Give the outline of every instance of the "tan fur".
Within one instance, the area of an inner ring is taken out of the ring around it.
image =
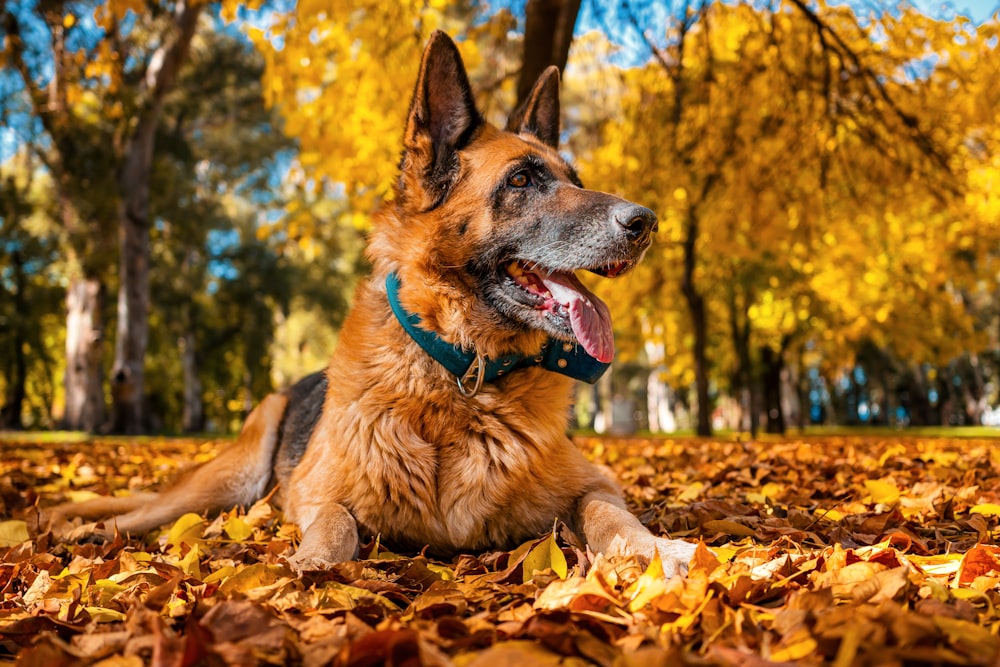
[[[543,162],[559,184],[546,206],[571,209],[595,194],[569,184],[573,176],[555,148],[534,136],[531,121],[558,114],[558,102],[551,99],[554,70],[541,79],[526,109],[512,122],[524,130],[515,134],[483,123],[457,152],[457,174],[443,203],[430,175],[437,150],[470,119],[459,114],[439,128],[429,121],[449,92],[443,71],[465,80],[453,44],[437,34],[426,52],[404,136],[405,153],[395,202],[378,214],[368,253],[373,265],[372,275],[360,285],[328,370],[325,403],[301,460],[280,483],[277,500],[303,533],[303,540],[290,562],[301,570],[356,557],[360,537],[377,534],[388,544],[443,553],[507,546],[541,535],[561,518],[579,532],[595,552],[634,554],[648,559],[658,552],[668,574],[683,570],[695,546],[654,536],[627,510],[618,486],[584,458],[566,435],[573,380],[537,367],[522,369],[487,384],[471,399],[458,392],[455,378],[411,340],[390,311],[385,290],[386,275],[394,271],[401,279],[400,303],[446,341],[493,357],[514,351],[535,355],[548,337],[540,329],[510,325],[479,296],[466,265],[500,236],[520,233],[523,218],[498,216],[489,206],[499,178],[528,154]],[[265,492],[287,397],[277,394],[267,397],[249,417],[237,444],[160,495],[96,501],[57,509],[56,517],[119,515],[110,523],[122,531],[143,532],[186,512],[212,510],[255,500]]]

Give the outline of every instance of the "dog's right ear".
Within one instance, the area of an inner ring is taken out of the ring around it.
[[[413,173],[430,196],[430,205],[434,206],[444,199],[459,169],[457,152],[469,144],[484,122],[476,107],[471,87],[458,49],[449,36],[441,31],[435,31],[431,36],[424,52],[416,85],[410,107],[404,137],[403,171]]]

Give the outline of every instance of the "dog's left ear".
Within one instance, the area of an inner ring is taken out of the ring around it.
[[[423,55],[419,73],[409,111],[404,137],[404,168],[414,168],[435,202],[439,201],[447,192],[458,169],[457,152],[469,144],[483,123],[483,119],[477,109],[466,71],[457,47],[448,35],[441,31],[436,31],[431,35]]]
[[[536,82],[524,103],[510,118],[507,125],[507,130],[516,133],[527,133],[533,135],[546,144],[558,149],[560,117],[559,90],[559,69],[555,66],[550,66],[542,74]]]

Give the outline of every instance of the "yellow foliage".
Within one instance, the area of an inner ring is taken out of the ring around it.
[[[994,42],[995,21],[973,31],[966,22],[935,20],[910,7],[859,21],[849,6],[817,5],[818,15],[884,84],[893,108],[856,75],[824,85],[826,75],[845,76],[854,72],[842,56],[826,52],[802,11],[786,1],[772,12],[745,4],[714,4],[689,28],[681,58],[675,46],[667,48],[663,61],[621,72],[621,97],[604,126],[600,144],[581,157],[584,182],[612,184],[617,191],[656,210],[661,222],[659,239],[634,277],[598,286],[611,305],[621,332],[637,331],[636,318],[647,318],[643,331],[657,330],[663,344],[681,352],[670,364],[673,384],[689,371],[690,323],[680,287],[684,257],[680,246],[696,229],[694,286],[707,300],[712,363],[722,372],[734,364],[728,322],[736,304],[745,304],[755,347],[787,339],[818,344],[827,357],[849,360],[852,347],[869,338],[911,360],[940,363],[988,344],[964,301],[970,293],[988,293],[997,286],[996,249],[1000,244],[1000,140],[997,86],[987,83],[1000,75]],[[913,140],[913,128],[900,123],[900,113],[912,117],[948,158],[949,176]],[[929,69],[923,77],[912,74],[916,62]],[[943,58],[932,72],[928,63]],[[823,85],[837,87],[828,96]]]
[[[318,0],[300,0],[294,12],[272,15],[268,30],[250,28],[247,35],[266,57],[263,87],[266,103],[279,109],[285,121],[284,132],[300,141],[301,179],[340,183],[359,209],[371,210],[391,192],[400,146],[401,131],[422,48],[431,31],[442,28],[458,36],[490,31],[491,21],[470,30],[442,1],[406,0],[382,4],[353,0],[332,3]],[[475,39],[460,39],[458,45],[468,68],[473,69],[483,60]],[[226,2],[223,16],[234,17],[239,3]]]

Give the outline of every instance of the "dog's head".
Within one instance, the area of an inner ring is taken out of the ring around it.
[[[551,67],[539,78],[528,99],[501,130],[485,122],[477,109],[459,52],[449,37],[437,31],[426,46],[404,134],[404,151],[394,205],[384,213],[371,243],[370,258],[402,277],[401,302],[445,340],[490,356],[513,352],[534,353],[547,337],[580,343],[592,357],[609,362],[615,354],[609,308],[583,285],[575,273],[582,270],[613,278],[628,271],[640,260],[656,230],[656,217],[650,210],[608,194],[584,189],[574,170],[558,153],[559,126],[558,69]]]

